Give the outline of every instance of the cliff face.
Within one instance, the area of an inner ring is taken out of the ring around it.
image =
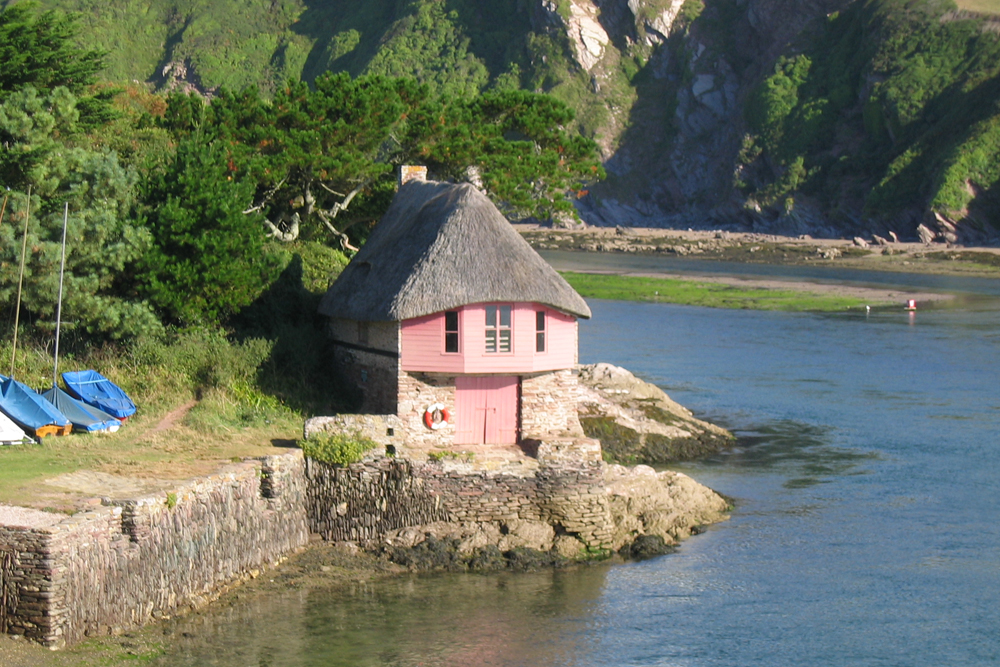
[[[560,24],[568,36],[579,66],[591,74],[593,93],[600,98],[603,87],[613,87],[629,60],[642,67],[630,76],[631,104],[620,104],[604,95],[611,121],[597,131],[607,161],[608,181],[594,188],[591,196],[580,203],[580,215],[590,224],[697,228],[720,227],[791,233],[836,234],[821,217],[785,219],[776,224],[744,206],[746,200],[735,188],[736,170],[747,129],[745,106],[749,95],[782,54],[818,20],[848,4],[848,0],[709,0],[703,6],[696,0],[570,0],[568,15]],[[547,24],[559,24],[552,7]]]
[[[997,242],[1000,223],[1000,44],[997,18],[950,10],[943,3],[888,0],[719,0],[668,2],[653,0],[573,0],[564,25],[579,66],[590,73],[595,95],[601,96],[631,60],[642,67],[629,77],[630,103],[617,105],[614,97],[602,95],[613,119],[598,130],[610,177],[578,204],[582,217],[592,224],[735,230],[829,237],[896,233],[903,238],[965,243]]]

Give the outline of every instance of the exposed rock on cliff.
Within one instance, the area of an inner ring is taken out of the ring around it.
[[[605,363],[580,366],[579,377],[582,393],[579,411],[581,423],[587,436],[601,440],[606,459],[627,463],[659,463],[701,457],[718,451],[731,445],[734,437],[727,430],[693,417],[691,412],[671,399],[659,388],[636,377],[625,369]]]

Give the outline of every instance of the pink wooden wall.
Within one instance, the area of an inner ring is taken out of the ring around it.
[[[512,313],[512,351],[508,353],[486,353],[486,304],[467,305],[459,309],[459,353],[445,353],[445,313],[438,313],[401,322],[401,370],[408,371],[455,373],[525,373],[572,368],[577,362],[577,323],[574,317],[535,303],[514,303]],[[540,353],[535,351],[536,313],[540,309],[546,313],[546,350]]]

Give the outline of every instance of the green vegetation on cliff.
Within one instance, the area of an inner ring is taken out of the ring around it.
[[[979,18],[958,14],[946,1],[863,0],[828,18],[799,52],[780,57],[772,73],[753,92],[745,112],[754,135],[749,150],[744,150],[744,161],[757,169],[757,181],[744,189],[762,205],[776,205],[800,192],[821,199],[829,210],[855,205],[874,218],[893,218],[905,212],[927,210],[982,226],[1000,214],[1000,37]]]

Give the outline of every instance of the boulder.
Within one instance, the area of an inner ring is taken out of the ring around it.
[[[727,519],[730,505],[723,497],[684,474],[671,471],[658,472],[646,466],[625,467],[618,465],[609,465],[604,475],[609,497],[609,510],[613,527],[612,542],[616,550],[634,543],[638,536],[653,535],[662,537],[666,545],[673,545],[700,531],[702,526]]]
[[[929,228],[923,224],[919,224],[916,229],[920,241],[925,244],[930,244],[935,240],[937,235]]]

